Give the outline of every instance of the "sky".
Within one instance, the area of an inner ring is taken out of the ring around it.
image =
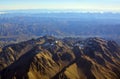
[[[56,9],[65,10],[70,9],[75,10],[90,11],[109,11],[116,12],[120,12],[120,0],[0,0],[0,10],[13,10],[28,9]]]

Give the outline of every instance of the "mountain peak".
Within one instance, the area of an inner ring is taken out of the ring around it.
[[[14,79],[12,78],[21,79],[100,79],[119,79],[120,77],[120,71],[119,66],[120,68],[120,61],[119,63],[120,57],[120,49],[119,44],[118,46],[116,42],[110,40],[106,40],[101,38],[89,38],[85,39],[77,38],[67,38],[66,41],[64,37],[63,39],[56,38],[52,36],[44,36],[37,39],[31,40],[30,40],[16,44],[7,46],[2,48],[5,50],[1,50],[0,57],[0,75],[1,79]]]

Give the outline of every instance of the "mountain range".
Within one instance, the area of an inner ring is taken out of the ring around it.
[[[0,14],[0,43],[2,47],[9,44],[26,40],[36,37],[47,35],[61,37],[102,37],[108,39],[112,39],[118,42],[120,42],[120,36],[119,38],[120,32],[120,13],[108,13],[110,12],[102,13],[92,13],[72,12],[58,12],[58,13],[53,11],[53,13],[51,12],[43,11],[43,12],[35,10],[31,11],[27,10],[29,11],[6,11],[8,12],[4,14]]]
[[[33,39],[26,41],[8,45],[2,48],[0,48],[0,79],[120,79],[120,47],[115,41],[111,40],[107,40],[103,38],[94,37],[90,38],[85,38],[83,39],[78,37],[76,38],[69,37],[63,38],[58,38],[51,36],[44,36],[36,39]]]

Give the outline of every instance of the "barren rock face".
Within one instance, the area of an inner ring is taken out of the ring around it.
[[[16,44],[7,46],[2,49],[0,55],[0,75],[1,79],[120,79],[120,48],[118,44],[113,41],[110,41],[99,38],[89,38],[84,40],[78,39],[73,39],[67,38],[66,40],[64,39],[58,39],[53,37],[47,36],[45,36],[40,38],[23,42]]]

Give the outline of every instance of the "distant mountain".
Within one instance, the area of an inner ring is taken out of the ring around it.
[[[25,12],[19,11],[11,11],[12,12],[11,14],[9,10],[8,13],[4,14],[0,14],[0,41],[6,42],[6,40],[10,42],[11,41],[17,41],[19,42],[22,38],[22,40],[26,40],[28,38],[37,37],[45,35],[57,36],[61,37],[68,36],[72,37],[77,36],[88,37],[95,36],[107,38],[114,38],[118,40],[120,39],[119,34],[120,36],[120,14],[118,13],[93,13],[71,12],[58,12],[53,13],[45,12],[42,13],[41,11],[39,12],[35,12],[37,11],[36,9],[34,13],[30,13],[29,10]]]
[[[50,36],[45,36],[37,39],[34,39],[23,42],[16,44],[9,45],[1,49],[0,56],[0,78],[3,79],[120,79],[120,46],[115,42],[111,40],[103,40],[105,39],[94,37],[96,38],[89,38],[85,39],[79,38],[65,38],[61,39]]]

